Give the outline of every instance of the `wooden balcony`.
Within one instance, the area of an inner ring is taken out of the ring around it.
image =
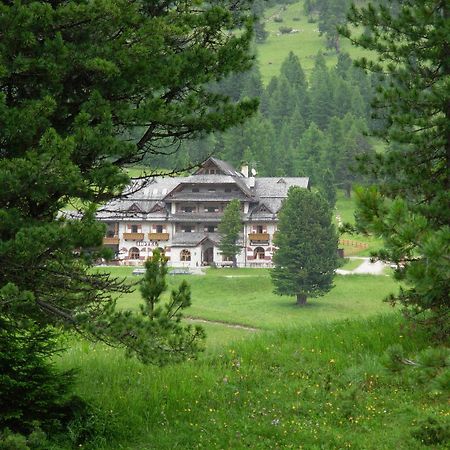
[[[152,241],[168,241],[169,239],[169,233],[149,233],[148,235],[148,239]]]
[[[134,240],[139,241],[144,239],[144,233],[123,233],[123,239],[128,240]]]
[[[268,233],[249,233],[248,235],[248,239],[251,241],[269,241],[270,239],[270,234]]]
[[[103,240],[103,244],[106,245],[118,245],[119,243],[119,238],[118,236],[114,236],[112,237],[104,237]]]

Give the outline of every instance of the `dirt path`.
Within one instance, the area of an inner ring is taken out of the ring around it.
[[[210,320],[199,318],[187,316],[184,318],[191,322],[194,322],[210,324],[221,325],[225,326],[229,328],[240,329],[253,332],[257,332],[261,330],[260,329],[244,325],[236,324],[223,321],[218,321]]]
[[[361,257],[352,257],[348,259],[359,259],[363,261],[360,266],[353,270],[349,270],[337,269],[335,273],[342,275],[360,274],[381,275],[385,275],[383,270],[389,266],[381,261],[376,261],[372,263],[369,258]]]

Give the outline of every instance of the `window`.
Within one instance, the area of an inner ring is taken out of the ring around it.
[[[134,233],[138,233],[138,227],[139,229],[138,225],[131,225],[131,232]]]
[[[193,187],[192,190],[192,192],[199,192],[199,188],[197,187]]]
[[[257,247],[254,251],[254,259],[259,260],[265,259],[265,252],[264,248],[260,247]]]
[[[140,252],[138,248],[134,247],[131,247],[129,251],[129,259],[133,260],[137,260],[140,259]]]
[[[230,187],[226,187],[225,190],[226,193],[231,193],[231,191],[232,191]]]
[[[191,252],[189,250],[183,249],[180,253],[180,260],[183,261],[191,261]]]
[[[257,233],[261,233],[265,232],[263,230],[263,226],[261,225],[257,225],[256,228],[257,232],[256,230]]]
[[[192,206],[184,206],[182,209],[182,211],[186,213],[190,213],[194,212],[194,207]]]
[[[205,227],[205,232],[214,232],[216,231],[216,227],[213,225],[207,225],[209,226]]]
[[[194,232],[194,230],[193,226],[187,225],[185,225],[181,227],[183,233],[184,232]]]
[[[216,192],[216,189],[214,188],[208,188],[208,191],[211,192]]]
[[[161,225],[157,225],[156,228],[156,233],[163,233],[163,226]]]
[[[217,208],[213,206],[208,206],[210,207],[205,207],[205,212],[211,213],[218,212],[218,208]]]

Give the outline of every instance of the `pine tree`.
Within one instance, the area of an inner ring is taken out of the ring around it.
[[[25,336],[31,325],[43,328],[54,324],[53,331],[56,335],[65,329],[72,329],[115,346],[126,346],[133,352],[142,353],[135,340],[127,338],[130,327],[143,326],[143,319],[131,313],[126,315],[113,309],[115,295],[131,291],[129,286],[105,273],[90,270],[92,261],[103,254],[101,248],[104,226],[95,221],[95,206],[120,194],[130,180],[122,166],[140,161],[146,156],[161,152],[169,139],[176,143],[240,123],[256,109],[256,100],[234,102],[212,90],[212,85],[232,73],[250,68],[251,31],[248,14],[225,2],[201,5],[196,1],[156,2],[132,2],[121,0],[107,0],[100,2],[57,1],[3,2],[0,7],[0,276],[0,321],[10,323]],[[76,221],[61,211],[71,199],[81,205]],[[128,132],[142,130],[136,142],[123,138]],[[46,357],[44,346],[36,349],[36,356]],[[162,348],[171,353],[171,346]]]
[[[335,105],[333,100],[334,92],[334,87],[327,67],[323,55],[317,55],[311,77],[310,99],[311,107],[311,121],[316,123],[316,124],[321,130],[326,128],[331,117],[335,115],[334,109]]]
[[[319,186],[319,189],[322,195],[327,201],[331,210],[334,210],[336,203],[337,199],[337,195],[336,188],[334,182],[334,177],[333,173],[330,169],[326,169],[323,173],[321,182]]]
[[[237,255],[242,251],[242,247],[240,243],[240,235],[242,228],[242,224],[240,204],[239,200],[234,199],[226,207],[221,221],[218,228],[220,239],[219,248],[223,256],[231,258],[233,263],[233,267],[237,268]]]
[[[380,133],[386,141],[398,144],[389,147],[385,154],[379,154],[370,167],[377,178],[377,185],[358,192],[358,215],[360,227],[384,237],[385,246],[376,256],[397,263],[396,277],[404,282],[399,294],[391,297],[391,302],[402,304],[407,315],[433,327],[435,333],[448,337],[450,305],[449,293],[450,253],[450,117],[450,64],[448,34],[450,23],[450,5],[446,0],[407,0],[398,3],[394,11],[382,5],[353,8],[350,15],[350,24],[366,29],[364,35],[353,37],[348,28],[341,32],[359,46],[378,53],[376,61],[360,60],[358,65],[377,74],[388,73],[389,77],[380,87],[374,103],[375,112],[386,124]]]
[[[309,176],[312,184],[320,183],[321,172],[326,168],[325,152],[326,140],[326,136],[317,126],[314,121],[303,134],[299,143],[295,161],[295,165],[297,169],[298,174],[302,176]]]
[[[338,266],[337,249],[338,238],[331,220],[331,211],[326,200],[319,195],[298,187],[291,187],[279,213],[278,229],[274,242],[278,248],[273,257],[274,268],[270,271],[274,287],[274,292],[280,295],[296,295],[298,306],[303,306],[306,302],[308,297],[317,297],[323,295],[331,290],[335,271]]]

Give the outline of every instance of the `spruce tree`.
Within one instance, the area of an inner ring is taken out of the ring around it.
[[[308,190],[297,187],[291,187],[279,213],[278,217],[279,221],[274,243],[278,247],[273,257],[274,268],[270,271],[274,287],[274,292],[280,295],[295,295],[299,306],[305,305],[308,297],[315,297],[322,296],[331,290],[335,271],[338,266],[337,249],[338,240],[335,228],[331,219],[331,210],[326,200],[319,195]]]
[[[227,206],[224,211],[224,213],[218,228],[220,239],[219,248],[223,256],[231,258],[233,263],[233,267],[237,268],[237,255],[242,251],[242,247],[240,243],[240,234],[242,230],[242,221],[241,216],[240,201],[234,198]]]
[[[398,3],[394,11],[383,5],[352,8],[350,15],[350,24],[367,30],[364,34],[354,37],[348,28],[341,31],[359,47],[378,53],[374,60],[363,59],[358,62],[360,66],[377,74],[387,73],[389,77],[380,87],[374,103],[375,113],[386,124],[380,133],[387,142],[394,142],[384,154],[378,154],[369,167],[377,178],[377,184],[358,193],[358,218],[360,227],[383,237],[385,245],[375,256],[397,263],[396,278],[403,281],[399,294],[391,297],[392,303],[400,303],[408,316],[432,327],[439,336],[448,336],[450,305],[450,264],[448,256],[450,252],[450,102],[450,65],[449,48],[450,6],[447,0],[406,0]]]

